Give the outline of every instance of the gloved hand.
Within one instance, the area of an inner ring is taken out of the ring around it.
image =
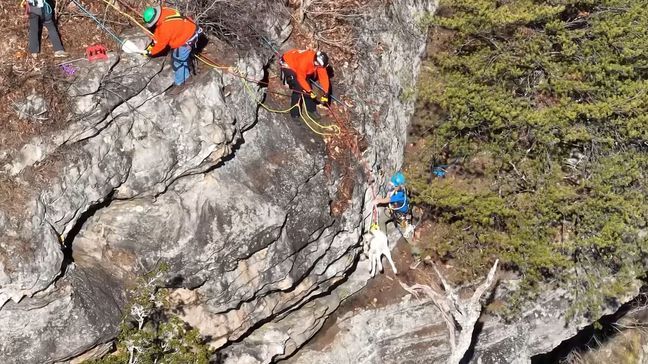
[[[317,99],[317,95],[313,92],[311,92],[309,96],[310,96],[311,99]]]
[[[325,104],[327,104],[329,102],[329,98],[326,96],[322,96],[320,99],[320,103]]]
[[[153,49],[154,45],[154,43],[152,42],[146,47],[144,55],[149,56],[149,57],[153,55],[151,55],[151,50]]]

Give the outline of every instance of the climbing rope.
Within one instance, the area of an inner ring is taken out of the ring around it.
[[[124,44],[124,40],[120,38],[109,28],[98,19],[97,19],[95,15],[93,14],[86,8],[77,0],[72,0],[73,3],[84,13],[91,19],[97,23],[100,28],[114,39],[120,46]]]

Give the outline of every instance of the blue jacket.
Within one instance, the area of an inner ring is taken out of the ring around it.
[[[409,209],[409,201],[406,190],[402,188],[399,188],[392,192],[390,197],[390,201],[389,203],[390,209],[398,213],[406,214]]]

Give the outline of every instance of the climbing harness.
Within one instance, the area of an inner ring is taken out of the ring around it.
[[[53,14],[53,10],[51,6],[47,1],[48,0],[25,0],[21,1],[21,6],[25,6],[26,11],[27,15],[30,7],[43,8],[43,16],[51,15]]]

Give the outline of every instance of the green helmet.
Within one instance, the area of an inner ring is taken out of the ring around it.
[[[146,26],[151,27],[156,24],[160,16],[161,8],[158,6],[154,7],[147,7],[144,11],[142,16]]]

